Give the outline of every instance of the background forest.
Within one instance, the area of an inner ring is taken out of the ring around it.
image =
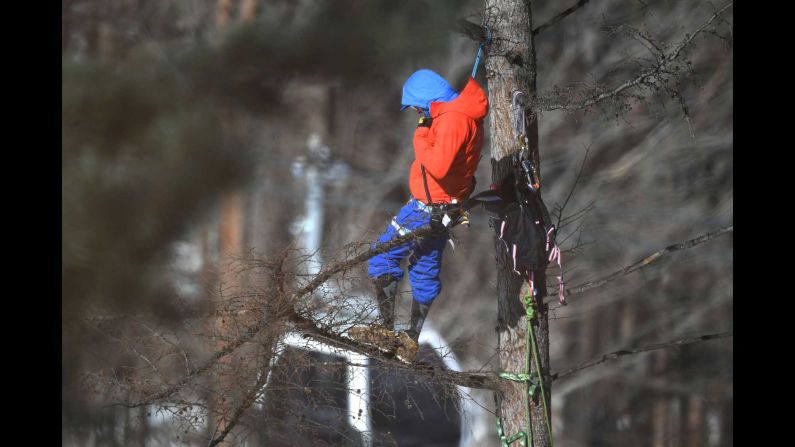
[[[354,243],[373,241],[409,196],[408,179],[415,114],[399,112],[401,84],[415,69],[432,68],[461,90],[471,70],[478,43],[457,32],[457,19],[481,23],[481,1],[163,0],[67,0],[62,3],[62,218],[62,425],[64,445],[205,445],[215,437],[209,421],[189,421],[175,410],[168,421],[153,407],[110,406],[151,386],[138,375],[150,357],[136,345],[156,333],[197,362],[224,340],[205,336],[201,315],[217,314],[227,300],[267,287],[256,264],[301,247],[318,211],[306,210],[310,171],[322,189],[320,259],[333,258]],[[658,79],[677,92],[641,87],[628,98],[579,110],[544,110],[538,116],[543,197],[551,212],[560,216],[564,275],[568,288],[605,277],[661,249],[733,225],[733,8],[719,16],[720,33],[702,32],[686,50],[684,76]],[[733,337],[621,356],[554,381],[551,416],[557,446],[733,446]],[[663,257],[652,265],[569,297],[569,306],[550,306],[550,365],[560,373],[608,353],[689,337],[733,332],[733,232]],[[632,79],[657,51],[666,50],[703,25],[724,4],[684,1],[593,0],[535,36],[539,95],[548,104]],[[470,228],[456,228],[456,250],[447,249],[443,266],[444,290],[429,314],[429,323],[446,342],[463,370],[495,370],[496,317],[493,233],[481,208],[474,211]],[[313,380],[329,391],[309,422],[289,417],[302,400],[288,387],[262,398],[225,440],[230,445],[358,445],[358,439],[330,408],[341,399],[334,374],[313,369],[330,359],[316,355],[288,361],[280,379],[304,391]],[[457,413],[445,407],[450,396],[434,388],[442,397],[406,406],[394,393],[374,422],[376,445],[459,445]],[[497,446],[491,391],[471,390],[470,397],[483,409],[463,420],[470,445]],[[568,6],[569,2],[533,1],[534,24],[544,24]],[[349,272],[349,293],[368,294],[361,264]],[[491,183],[488,142],[477,175],[479,191]],[[407,319],[410,291],[405,281],[399,312]],[[398,379],[384,375],[377,378],[387,390]],[[482,67],[477,79],[487,89]]]

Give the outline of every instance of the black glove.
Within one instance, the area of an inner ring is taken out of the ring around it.
[[[419,119],[417,128],[418,127],[431,127],[432,119],[432,118],[424,116],[423,116]]]

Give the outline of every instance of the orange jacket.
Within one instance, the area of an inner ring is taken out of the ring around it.
[[[432,121],[431,127],[418,127],[415,132],[413,142],[415,153],[415,160],[411,166],[409,182],[410,190],[413,197],[427,204],[426,194],[420,165],[425,166],[428,188],[432,202],[437,203],[448,203],[453,199],[461,201],[467,198],[472,191],[472,183],[479,160],[483,141],[483,119],[488,111],[488,100],[486,94],[472,77],[457,98],[451,101],[430,103],[430,114]]]

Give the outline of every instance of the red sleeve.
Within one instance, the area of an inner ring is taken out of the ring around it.
[[[443,178],[448,172],[458,152],[468,139],[468,127],[463,123],[457,122],[453,117],[444,115],[435,120],[432,127],[417,127],[414,136],[414,143],[415,157],[425,168],[428,174],[437,179]]]

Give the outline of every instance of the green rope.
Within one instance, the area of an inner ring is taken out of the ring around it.
[[[546,427],[549,435],[550,447],[552,447],[553,443],[551,425],[549,417],[549,413],[543,382],[539,360],[539,355],[533,331],[531,329],[531,321],[535,313],[532,289],[529,296],[525,298],[525,302],[527,310],[527,317],[528,331],[532,347],[533,359],[538,377],[538,381],[540,385],[542,401],[544,409]]]
[[[531,380],[530,375],[525,373],[518,373],[500,372],[497,377],[504,379],[523,383]]]
[[[528,438],[527,434],[523,430],[517,433],[510,437],[505,437],[502,426],[501,419],[498,415],[496,418],[497,433],[501,441],[502,447],[507,447],[515,441],[519,440],[522,446],[527,447],[527,442]]]
[[[532,328],[531,323],[533,311],[531,306],[526,306],[527,311],[526,326],[525,355],[525,371],[529,377],[531,371],[530,366],[530,347],[527,342],[532,335]],[[531,411],[529,403],[530,395],[530,390],[529,379],[525,384],[525,393],[523,393],[523,400],[525,412],[525,422],[527,429],[530,433],[530,445],[533,446],[533,432]],[[532,287],[529,294],[529,301],[532,301],[533,292]],[[526,296],[525,302],[527,305],[528,299]]]
[[[532,321],[535,317],[535,310],[532,290],[524,299],[527,323],[525,353],[525,373],[498,372],[498,377],[502,379],[524,383],[526,387],[526,392],[522,394],[526,411],[525,423],[529,434],[522,430],[510,437],[506,437],[503,430],[501,418],[497,415],[496,420],[497,432],[503,447],[507,447],[518,439],[524,447],[533,447],[532,427],[529,402],[528,398],[534,398],[539,387],[545,414],[545,422],[549,437],[549,446],[553,447],[552,432],[540,364],[538,350],[532,328]],[[533,377],[530,373],[530,362],[531,352],[536,372],[537,382],[533,381]]]

